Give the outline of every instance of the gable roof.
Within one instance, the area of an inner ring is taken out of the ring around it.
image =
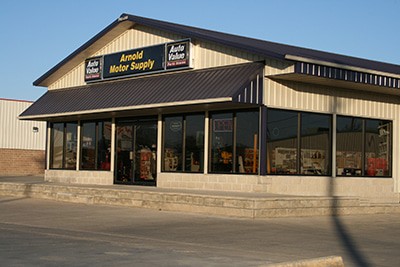
[[[81,62],[91,55],[97,49],[137,23],[138,24],[181,35],[187,38],[209,41],[235,48],[265,57],[274,58],[282,60],[307,61],[316,62],[320,64],[328,64],[339,66],[355,67],[364,70],[371,70],[388,74],[400,75],[400,66],[398,65],[370,60],[304,48],[272,42],[251,38],[230,34],[209,30],[178,24],[136,16],[128,14],[122,14],[120,17],[76,50],[55,66],[32,83],[36,86],[46,86],[45,81],[50,77],[56,74],[63,75],[74,66],[68,66],[73,59],[79,60]]]

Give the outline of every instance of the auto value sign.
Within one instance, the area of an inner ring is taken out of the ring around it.
[[[85,82],[91,82],[129,76],[164,71],[181,68],[190,68],[190,40],[184,40],[182,41],[174,42],[148,47],[110,54],[98,57],[90,58],[85,61]]]
[[[190,42],[188,41],[183,41],[181,42],[177,42],[166,44],[166,69],[170,69],[184,67],[189,67],[190,62],[189,53]]]
[[[102,63],[102,59],[101,57],[97,57],[95,58],[91,58],[86,60],[85,63],[85,81],[91,81],[98,80],[102,78],[102,73],[101,69]]]

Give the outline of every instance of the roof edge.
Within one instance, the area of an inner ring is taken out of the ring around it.
[[[348,65],[320,60],[303,57],[294,55],[286,54],[285,59],[299,62],[303,62],[308,63],[320,65],[344,69],[352,71],[369,73],[370,74],[380,75],[385,76],[397,78],[400,78],[400,74],[391,73],[387,72],[370,69],[359,67]]]
[[[142,17],[124,13],[118,18],[88,41],[81,46],[44,74],[32,83],[35,86],[45,86],[44,81],[54,74],[66,64],[95,43],[112,30],[122,23],[138,24],[154,28],[187,36],[188,37],[213,42],[238,49],[258,55],[262,57],[267,57],[282,60],[293,60],[286,57],[287,54],[296,57],[306,58],[310,60],[319,61],[332,64],[336,63],[342,65],[370,70],[379,72],[390,73],[393,75],[400,75],[400,65],[378,61],[357,57],[350,56],[290,45],[267,41],[233,34],[216,31],[190,26]]]
[[[23,115],[23,113],[18,116],[18,120],[44,120],[50,118],[71,116],[82,115],[95,114],[126,111],[146,109],[168,107],[189,105],[208,104],[215,103],[219,103],[232,101],[232,97],[218,97],[220,98],[204,99],[192,100],[184,101],[180,101],[164,103],[146,104],[134,106],[117,107],[100,109],[101,110],[96,110],[74,111],[70,112],[49,114],[35,115]]]

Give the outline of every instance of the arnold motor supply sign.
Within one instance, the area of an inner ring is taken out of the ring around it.
[[[141,48],[90,58],[85,61],[85,82],[91,82],[116,78],[164,71],[182,68],[190,68],[190,39]]]

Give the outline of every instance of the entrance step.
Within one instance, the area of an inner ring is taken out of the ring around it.
[[[0,195],[8,196],[37,198],[68,202],[88,204],[113,205],[155,209],[159,210],[209,214],[213,215],[252,218],[287,217],[302,216],[315,216],[361,214],[384,213],[400,213],[400,204],[380,204],[376,205],[364,199],[353,197],[318,197],[290,196],[259,193],[238,193],[203,191],[191,191],[132,186],[94,186],[44,183],[35,184],[11,182],[0,182]]]

